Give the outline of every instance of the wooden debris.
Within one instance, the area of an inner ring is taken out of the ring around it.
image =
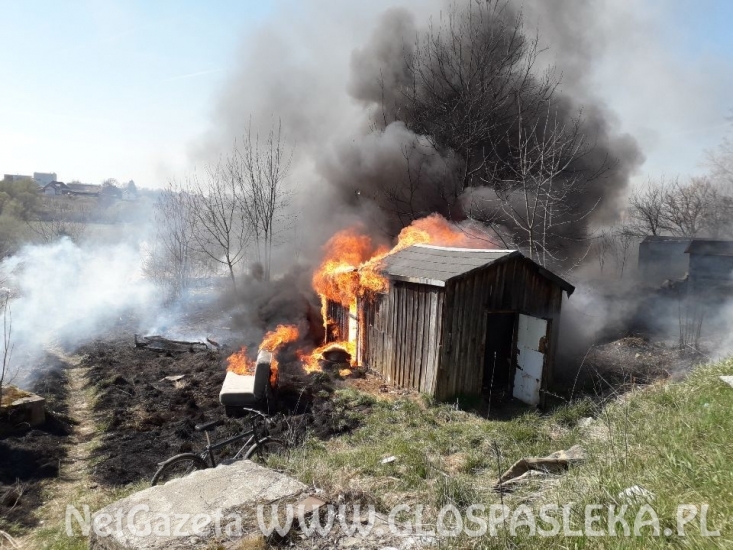
[[[135,347],[161,352],[197,352],[210,350],[210,346],[203,342],[195,342],[172,340],[158,335],[146,336],[140,336],[136,334],[134,336]]]

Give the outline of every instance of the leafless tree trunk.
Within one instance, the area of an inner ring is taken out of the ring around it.
[[[677,180],[665,195],[663,217],[665,226],[672,234],[684,236],[697,236],[702,234],[708,223],[708,218],[715,205],[717,194],[709,183],[701,179],[693,179],[689,185],[681,185]]]
[[[528,37],[524,32],[521,14],[517,15],[505,0],[486,0],[452,4],[436,22],[403,49],[404,58],[399,85],[387,88],[382,81],[381,119],[375,123],[375,129],[384,129],[395,121],[402,122],[416,138],[403,147],[407,170],[402,181],[389,181],[378,187],[375,199],[383,210],[394,212],[398,222],[403,226],[429,213],[438,212],[450,219],[460,210],[459,201],[467,189],[485,184],[483,175],[497,166],[497,151],[503,150],[503,141],[517,120],[516,104],[519,97],[527,114],[539,114],[552,96],[559,81],[551,70],[539,76],[534,69],[539,53],[537,37]]]
[[[733,194],[733,141],[725,138],[716,150],[708,152],[707,157],[707,164],[710,170],[711,177],[716,184],[728,195]]]
[[[12,317],[9,304],[9,296],[5,292],[0,301],[0,308],[2,309],[3,323],[2,358],[0,365],[0,399],[1,401],[3,385],[8,382],[10,374],[10,366],[13,348],[12,339]]]
[[[619,274],[619,278],[622,279],[629,259],[629,254],[632,249],[632,246],[637,238],[634,234],[627,231],[623,228],[617,229],[614,234],[614,238],[617,250],[617,261]]]
[[[170,286],[174,296],[178,295],[187,288],[198,264],[197,260],[194,218],[189,209],[189,201],[186,195],[187,191],[175,181],[171,181],[159,196],[154,208],[157,228],[156,242],[146,265],[146,270],[149,275],[161,282]]]
[[[586,237],[572,230],[591,213],[596,204],[581,208],[577,199],[587,185],[604,174],[610,167],[610,162],[606,162],[589,171],[576,168],[576,164],[593,149],[581,130],[581,117],[577,117],[569,123],[560,122],[557,112],[548,104],[543,116],[530,119],[527,124],[522,118],[522,104],[518,104],[519,119],[513,130],[516,134],[515,138],[508,137],[502,142],[509,150],[496,157],[503,159],[491,170],[485,172],[484,179],[495,191],[484,211],[492,213],[480,220],[497,229],[509,228],[517,244],[526,250],[529,257],[542,265],[567,260],[560,256],[565,241],[578,241]]]
[[[248,217],[248,212],[242,209],[237,182],[224,164],[220,163],[206,168],[203,180],[194,173],[188,180],[186,186],[187,192],[182,195],[187,201],[186,209],[193,223],[193,236],[199,250],[212,260],[226,267],[232,286],[236,289],[235,268],[244,257],[251,234],[251,221]]]
[[[283,135],[281,121],[271,127],[263,144],[257,131],[253,136],[251,125],[244,139],[241,148],[236,148],[226,164],[227,174],[236,187],[235,198],[244,215],[243,221],[247,222],[255,241],[258,258],[262,263],[265,281],[270,279],[273,246],[280,214],[287,205],[291,194],[285,183],[291,165],[293,150],[287,146]]]
[[[437,151],[447,149],[455,152],[461,160],[460,185],[456,186],[454,199],[488,168],[495,154],[492,145],[515,120],[514,105],[517,97],[521,97],[527,111],[538,108],[552,96],[558,82],[550,72],[538,78],[533,71],[539,51],[537,37],[529,38],[524,34],[521,15],[512,15],[507,3],[502,0],[491,0],[451,6],[439,24],[431,25],[406,56],[406,70],[410,83],[395,100],[395,115],[417,134],[426,137]]]
[[[650,181],[644,189],[636,192],[630,198],[629,214],[631,221],[627,228],[628,231],[639,236],[668,234],[677,236],[696,237],[722,237],[733,233],[733,197],[707,178],[691,178],[686,184],[676,179],[668,182],[663,179],[656,183]]]
[[[44,213],[44,215],[35,220],[28,220],[27,224],[33,232],[41,238],[43,242],[48,243],[53,242],[63,237],[68,237],[74,242],[79,242],[85,232],[90,217],[88,209],[83,207],[72,215],[70,209],[64,207],[66,202],[66,198],[53,198],[49,203],[50,207],[48,212]]]
[[[665,228],[664,219],[665,199],[671,185],[662,178],[656,183],[649,179],[644,188],[635,190],[631,195],[629,201],[629,214],[630,222],[627,226],[628,230],[640,236],[650,235],[655,236],[661,235]]]

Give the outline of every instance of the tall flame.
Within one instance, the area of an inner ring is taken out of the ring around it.
[[[240,350],[233,353],[227,359],[227,371],[240,375],[254,375],[255,362],[248,357],[248,350],[246,346],[242,346]]]
[[[376,247],[369,236],[357,233],[356,228],[347,228],[337,233],[331,237],[324,247],[325,255],[319,267],[315,272],[312,280],[313,288],[321,297],[325,305],[325,299],[349,307],[355,303],[358,296],[363,295],[365,290],[384,291],[387,287],[387,281],[383,277],[370,273],[367,277],[359,271],[359,267],[366,263],[376,255],[385,255],[389,249],[382,247]]]
[[[381,261],[390,254],[416,244],[428,244],[468,248],[484,248],[493,246],[490,239],[479,230],[456,226],[437,213],[415,221],[401,231],[394,247],[377,246],[368,235],[360,233],[356,227],[346,228],[332,236],[324,247],[324,258],[312,278],[312,286],[321,298],[324,323],[328,326],[327,311],[327,301],[335,302],[346,308],[353,315],[357,315],[357,301],[369,292],[382,293],[389,289],[388,281],[381,272]],[[330,342],[308,353],[299,350],[297,354],[306,372],[321,371],[320,361],[324,352],[338,348],[348,351],[352,358],[352,365],[356,365],[356,336],[351,329],[347,335],[337,335],[342,341]],[[294,325],[278,325],[275,330],[268,332],[263,339],[259,349],[276,353],[281,346],[299,339],[299,331]],[[241,374],[250,374],[254,372],[255,363],[247,357],[247,349],[243,348],[228,358],[228,370]],[[278,361],[273,356],[271,384],[275,385],[278,374]]]
[[[266,333],[259,348],[273,353],[273,357],[270,364],[271,373],[270,376],[270,383],[273,388],[277,385],[279,373],[279,363],[274,355],[282,345],[295,341],[299,338],[299,331],[297,327],[293,325],[278,325],[275,330]],[[249,358],[247,349],[244,345],[240,350],[234,353],[227,358],[227,370],[236,374],[245,375],[253,375],[255,370],[256,362]]]
[[[278,325],[275,330],[268,332],[263,339],[259,349],[274,352],[280,347],[285,344],[296,341],[299,337],[299,331],[297,327],[293,325]]]
[[[482,231],[469,227],[461,227],[448,221],[439,214],[435,213],[413,222],[410,226],[403,228],[398,237],[396,245],[391,248],[375,246],[369,236],[359,233],[356,228],[348,228],[335,234],[324,246],[325,256],[313,277],[313,287],[321,299],[323,318],[327,328],[330,321],[327,317],[327,301],[336,302],[357,315],[357,299],[365,296],[368,292],[382,293],[388,290],[390,284],[381,272],[382,260],[390,254],[416,244],[428,244],[468,248],[485,248],[492,245],[491,241]],[[354,365],[356,358],[356,336],[351,330],[349,335],[338,335],[345,341],[331,343],[350,351]],[[316,370],[320,356],[324,350],[320,348],[313,352],[309,358],[303,360],[307,370]]]

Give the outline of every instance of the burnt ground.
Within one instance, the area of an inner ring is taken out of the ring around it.
[[[46,421],[44,425],[0,437],[0,529],[13,533],[21,529],[34,526],[37,521],[34,513],[42,502],[45,483],[58,477],[60,464],[66,455],[66,443],[73,428],[73,423],[67,416],[67,388],[66,373],[54,356],[48,356],[45,362],[47,370],[30,389],[46,399]]]
[[[120,486],[151,478],[160,462],[177,453],[201,449],[205,443],[204,435],[194,430],[195,424],[226,417],[217,397],[225,375],[224,359],[228,351],[162,353],[133,347],[131,334],[129,339],[112,342],[98,342],[81,348],[78,353],[84,356],[81,366],[88,368],[88,383],[95,389],[96,399],[92,407],[102,431],[92,457],[95,467],[91,476],[99,485]],[[297,365],[281,364],[278,397],[280,409],[273,435],[298,443],[307,432],[326,438],[355,429],[358,415],[330,399],[335,387],[341,384],[337,374],[315,373],[307,375]],[[217,441],[241,430],[242,420],[227,418],[225,424],[215,431]],[[165,379],[183,375],[178,381]]]
[[[678,346],[670,345],[663,342],[656,342],[642,336],[628,336],[613,341],[591,347],[586,354],[579,372],[576,389],[583,391],[590,395],[600,395],[621,393],[633,386],[650,384],[658,380],[681,378],[695,365],[705,361],[705,355],[692,349],[680,350]]]

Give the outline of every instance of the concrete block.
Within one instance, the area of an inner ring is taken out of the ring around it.
[[[0,433],[8,432],[16,429],[33,427],[45,423],[45,399],[32,393],[10,386],[3,386],[3,402],[10,401],[0,408]]]
[[[270,504],[293,503],[308,495],[306,486],[293,478],[244,460],[194,472],[186,477],[141,491],[101,509],[92,516],[92,528],[90,532],[90,550],[103,550],[202,548],[215,542],[224,542],[260,534],[257,519],[257,505],[266,504],[264,515],[269,519]]]

